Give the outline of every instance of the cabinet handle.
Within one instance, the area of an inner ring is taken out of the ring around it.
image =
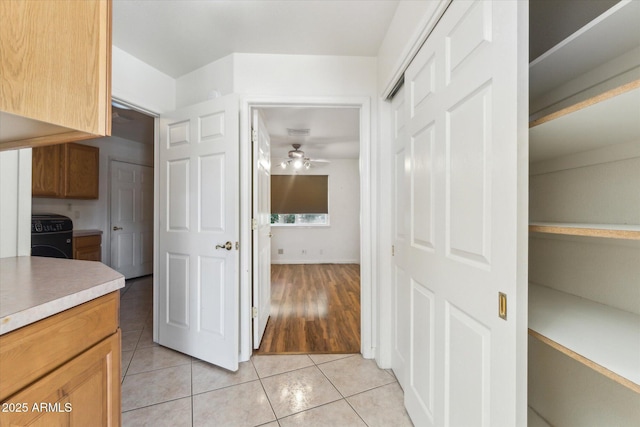
[[[113,231],[123,230],[123,227],[114,226],[113,229]]]

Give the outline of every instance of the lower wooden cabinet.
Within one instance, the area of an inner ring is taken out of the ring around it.
[[[120,426],[120,420],[120,375],[120,346],[121,334],[119,329],[116,333],[63,365],[50,374],[3,402],[2,425],[32,426]]]
[[[96,234],[92,235],[73,236],[73,258],[78,260],[101,261],[101,234]]]
[[[119,426],[121,407],[121,333],[118,326],[119,292],[112,293],[4,335],[0,337],[0,373],[2,377],[0,388],[0,426]]]

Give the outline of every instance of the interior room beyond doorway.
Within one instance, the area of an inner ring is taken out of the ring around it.
[[[281,265],[273,264],[271,270],[272,274],[271,289],[272,305],[271,314],[258,354],[280,353],[358,353],[360,349],[360,266],[356,264],[297,264]]]
[[[258,353],[346,353],[361,352],[361,343],[360,204],[360,109],[340,107],[270,107],[261,109],[270,140],[271,177],[286,175],[303,176],[325,176],[328,182],[326,193],[326,207],[322,212],[308,211],[285,212],[274,206],[273,191],[289,193],[276,185],[271,188],[271,228],[270,249],[271,304],[270,315]],[[295,162],[299,157],[302,161],[300,165]]]

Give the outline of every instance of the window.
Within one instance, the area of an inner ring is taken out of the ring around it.
[[[329,225],[329,218],[328,214],[271,214],[271,224],[279,226],[289,226],[302,225],[306,226]]]
[[[271,175],[271,224],[279,226],[294,226],[299,225],[308,226],[329,225],[328,204],[328,175]]]

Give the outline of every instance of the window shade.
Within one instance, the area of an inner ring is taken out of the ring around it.
[[[328,175],[271,175],[271,212],[278,214],[301,214],[305,213],[328,214]]]

